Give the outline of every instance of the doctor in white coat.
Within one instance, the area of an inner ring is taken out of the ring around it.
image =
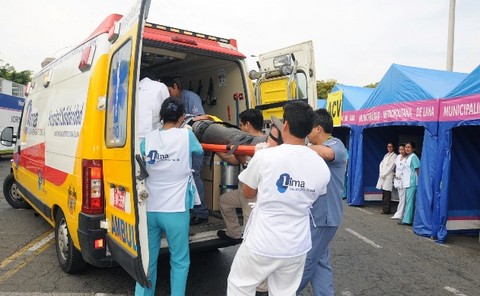
[[[391,210],[391,195],[392,191],[394,174],[395,162],[397,156],[394,150],[394,144],[389,142],[387,145],[387,152],[380,163],[379,168],[379,177],[377,183],[376,188],[382,190],[382,199],[383,209],[381,210],[381,214],[390,214]]]

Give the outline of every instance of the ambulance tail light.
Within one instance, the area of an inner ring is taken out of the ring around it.
[[[82,212],[86,214],[102,214],[104,211],[104,196],[103,183],[102,160],[83,160],[82,165],[82,179],[83,184],[82,201]]]
[[[105,242],[103,238],[99,239],[96,239],[94,242],[94,248],[97,249],[103,249],[105,246]]]

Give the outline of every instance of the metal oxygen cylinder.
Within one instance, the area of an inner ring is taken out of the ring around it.
[[[238,189],[238,183],[239,165],[233,165],[231,164],[226,161],[220,161],[221,171],[221,179],[219,187],[220,187],[220,194],[222,194],[226,192]]]

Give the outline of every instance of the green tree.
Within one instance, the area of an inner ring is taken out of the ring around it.
[[[3,78],[20,84],[25,85],[29,82],[31,81],[32,75],[33,72],[29,70],[19,72],[18,73],[14,67],[7,63],[3,65],[0,65],[0,78]]]
[[[320,80],[322,81],[317,81],[316,85],[317,87],[317,94],[318,98],[325,99],[327,99],[328,93],[330,93],[337,81],[332,79],[333,80],[326,80],[328,81]]]
[[[365,87],[370,88],[376,88],[376,86],[377,86],[379,82],[374,82],[376,83],[371,83],[365,86]]]

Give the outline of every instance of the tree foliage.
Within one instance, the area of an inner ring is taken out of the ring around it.
[[[25,85],[29,82],[31,81],[32,75],[33,72],[29,70],[19,72],[18,73],[14,67],[7,63],[3,65],[0,65],[0,78],[3,78],[20,84]]]
[[[365,86],[365,87],[370,88],[375,88],[378,84],[380,82],[374,82],[376,83],[371,83]]]
[[[336,80],[326,80],[328,81],[320,80],[322,81],[317,81],[316,87],[317,85],[317,94],[318,98],[325,99],[327,99],[328,93],[330,93],[336,83]]]

